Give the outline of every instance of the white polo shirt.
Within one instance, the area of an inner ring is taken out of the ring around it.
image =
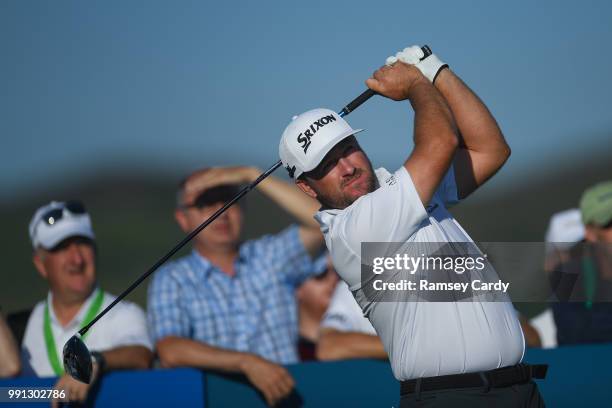
[[[421,202],[408,171],[403,166],[392,175],[384,168],[375,170],[380,187],[373,192],[362,196],[344,210],[330,209],[319,211],[315,217],[319,222],[336,270],[349,287],[358,303],[380,337],[390,360],[394,376],[399,380],[481,371],[512,365],[521,361],[524,350],[524,340],[521,328],[510,301],[502,302],[374,302],[365,297],[361,281],[361,242],[412,242],[417,243],[474,242],[445,207],[458,201],[452,166],[426,209]]]
[[[43,331],[45,303],[48,302],[51,327],[60,364],[63,364],[63,346],[81,327],[82,322],[98,291],[94,290],[73,319],[65,326],[60,326],[52,306],[52,295],[50,291],[46,300],[36,304],[29,318],[24,335],[21,352],[24,375],[35,375],[41,377],[55,377],[48,355]],[[139,306],[124,300],[119,303],[97,322],[88,332],[85,342],[90,351],[102,351],[122,346],[140,345],[153,349],[148,333],[145,314]],[[117,298],[116,297],[105,292],[100,312]]]
[[[333,329],[343,332],[354,332],[372,335],[378,335],[370,322],[363,314],[363,312],[352,295],[346,283],[341,280],[336,286],[328,307],[325,313],[320,325],[322,329],[326,328]]]

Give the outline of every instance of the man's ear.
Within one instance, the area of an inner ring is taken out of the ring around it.
[[[296,185],[306,194],[311,197],[315,199],[317,198],[317,194],[314,189],[303,180],[301,179],[297,179],[296,181]]]
[[[36,249],[33,255],[33,262],[38,272],[41,276],[43,279],[47,279],[47,273],[43,260],[44,254],[42,254],[40,249]]]
[[[176,221],[180,227],[183,232],[187,233],[191,232],[187,218],[186,214],[185,213],[182,209],[175,209],[174,216]]]

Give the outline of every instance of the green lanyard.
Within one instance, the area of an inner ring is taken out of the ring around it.
[[[61,365],[57,354],[56,345],[51,326],[50,316],[48,302],[45,303],[43,330],[49,362],[54,371],[57,376],[61,376],[64,372],[63,365]],[[81,324],[81,328],[88,324],[98,313],[103,303],[104,293],[100,288],[98,291],[87,312]],[[89,332],[88,332],[83,335],[83,341],[85,338]]]
[[[582,261],[582,265],[584,276],[584,283],[585,287],[586,297],[585,305],[587,309],[592,309],[593,303],[595,297],[597,286],[598,271],[595,263],[595,259],[588,257],[583,257]]]

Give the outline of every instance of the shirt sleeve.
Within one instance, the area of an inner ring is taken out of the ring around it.
[[[322,329],[328,328],[344,332],[358,332],[368,334],[377,334],[368,320],[364,317],[361,309],[351,294],[347,285],[343,282],[339,282],[335,289],[329,306],[322,320],[321,325]]]
[[[129,302],[122,302],[117,308],[113,318],[112,326],[116,329],[113,333],[112,347],[130,346],[139,345],[146,347],[151,350],[153,349],[149,336],[146,317],[142,309],[136,304]]]
[[[296,225],[291,225],[279,233],[267,235],[255,241],[256,254],[264,259],[268,259],[272,266],[271,270],[273,270],[280,274],[286,281],[295,286],[297,286],[305,280],[320,273],[325,269],[320,269],[321,262],[318,261],[319,257],[313,260],[305,248],[299,236],[299,227]]]
[[[181,290],[179,283],[171,274],[171,269],[166,268],[159,271],[155,274],[153,281],[148,290],[148,305],[147,310],[148,316],[149,331],[151,339],[154,343],[167,336],[190,337],[190,328],[187,311],[182,307]]]
[[[458,194],[457,187],[454,170],[454,167],[451,163],[451,165],[445,176],[442,180],[435,194],[439,200],[443,203],[446,208],[450,207],[456,204],[460,201]]]
[[[392,175],[385,180],[377,190],[361,197],[345,210],[339,233],[351,250],[357,254],[360,254],[361,242],[404,242],[418,230],[419,226],[427,217],[427,213],[422,203],[407,169],[403,166]]]

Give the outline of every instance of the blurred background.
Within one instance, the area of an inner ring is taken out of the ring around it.
[[[139,1],[35,1],[5,0],[0,3],[0,103],[1,121],[0,200],[2,268],[0,284],[0,305],[5,313],[29,307],[45,296],[45,285],[32,266],[27,226],[35,209],[50,200],[82,199],[91,213],[99,247],[98,277],[102,287],[116,295],[183,237],[173,220],[175,189],[181,176],[198,167],[218,165],[255,165],[266,168],[278,160],[278,140],[291,116],[316,106],[338,110],[365,89],[364,82],[389,56],[411,44],[427,44],[482,97],[496,117],[514,152],[508,163],[492,181],[453,211],[475,240],[487,241],[541,241],[551,214],[577,205],[581,193],[587,186],[612,177],[612,121],[609,98],[612,93],[611,2],[599,1],[583,3],[560,1],[467,2],[345,1],[271,2]],[[395,103],[377,96],[348,117],[353,127],[368,129],[358,137],[376,167],[398,168],[412,148],[412,114],[407,102]],[[291,219],[255,192],[248,196],[246,238],[281,229]],[[145,306],[145,284],[129,298]],[[529,274],[542,276],[540,260],[533,260]]]

